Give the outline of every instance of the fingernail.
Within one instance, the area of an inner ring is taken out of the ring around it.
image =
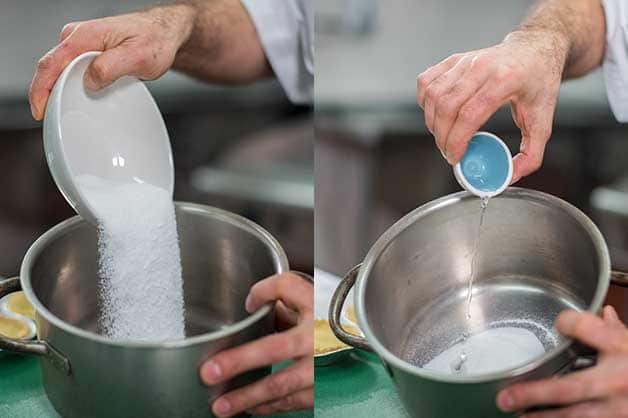
[[[566,331],[572,330],[578,321],[581,316],[575,311],[571,310],[567,310],[560,313],[556,321],[556,326],[560,331],[568,330]]]
[[[508,411],[512,408],[514,404],[514,400],[510,393],[507,391],[502,391],[498,396],[497,403],[499,408],[503,411]]]
[[[253,313],[254,310],[252,305],[253,303],[252,297],[250,293],[249,293],[245,301],[245,308],[248,313]]]
[[[100,85],[93,80],[93,79],[90,75],[88,70],[85,74],[84,79],[84,83],[85,85],[89,90],[96,91],[100,89]]]
[[[618,315],[616,311],[613,306],[609,305],[607,305],[606,308],[607,314],[610,318],[614,320],[619,320]]]
[[[39,115],[39,111],[38,110],[34,105],[35,104],[31,104],[30,106],[31,112],[32,115],[35,120],[39,120],[38,115]]]
[[[207,384],[211,384],[215,383],[219,380],[222,375],[222,371],[219,365],[216,362],[210,361],[203,366],[202,375],[203,379]]]
[[[220,398],[216,401],[215,401],[212,408],[214,413],[220,416],[224,416],[228,414],[229,413],[231,409],[231,405],[229,401],[228,400],[223,398]]]

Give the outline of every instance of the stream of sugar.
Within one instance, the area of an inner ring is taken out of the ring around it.
[[[150,341],[160,341],[185,338],[185,330],[182,272],[174,206],[170,194],[164,189],[145,183],[115,183],[88,175],[77,176],[77,184],[92,208],[98,220],[99,285],[100,313],[99,324],[100,332],[114,339],[128,339]]]

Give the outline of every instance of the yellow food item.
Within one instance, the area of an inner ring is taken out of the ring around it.
[[[11,295],[8,300],[7,307],[10,311],[23,315],[35,320],[35,309],[25,297],[24,292],[20,291],[21,292],[16,292]]]
[[[23,321],[16,319],[0,315],[0,334],[8,338],[15,339],[21,339],[26,338],[29,334],[30,330],[28,325]]]
[[[349,346],[337,339],[330,327],[328,320],[316,319],[314,322],[315,350],[315,354],[322,354],[348,347]],[[348,332],[355,335],[360,335],[360,332],[354,328],[343,323],[343,328]]]
[[[347,310],[347,318],[352,322],[355,324],[359,324],[358,323],[355,311],[355,307],[354,305],[350,305]]]

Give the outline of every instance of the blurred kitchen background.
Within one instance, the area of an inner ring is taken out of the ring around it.
[[[203,203],[233,211],[255,221],[270,231],[286,250],[293,268],[308,271],[313,270],[313,145],[312,108],[291,106],[276,81],[267,81],[241,87],[219,87],[198,82],[176,73],[169,73],[162,78],[148,84],[165,118],[172,143],[176,173],[175,199]],[[43,154],[41,123],[32,120],[27,99],[28,88],[38,59],[56,44],[61,29],[65,23],[118,14],[155,3],[143,0],[83,1],[60,0],[52,2],[41,0],[24,0],[17,2],[3,1],[0,7],[0,93],[0,189],[3,193],[0,203],[0,276],[16,275],[24,255],[30,244],[50,227],[74,214],[57,189],[49,173]]]
[[[453,53],[486,47],[499,42],[525,15],[533,1],[482,0],[469,2],[454,0],[316,0],[316,173],[315,250],[317,267],[341,276],[361,260],[379,235],[407,212],[430,200],[460,190],[447,163],[442,158],[424,125],[422,112],[415,102],[417,74]],[[607,239],[615,269],[628,270],[628,128],[615,121],[608,104],[601,72],[597,71],[583,79],[563,84],[555,119],[554,132],[547,148],[543,168],[517,185],[540,190],[563,198],[580,208],[594,219]],[[519,147],[519,135],[507,107],[494,116],[484,128],[504,138],[514,153]],[[615,289],[610,297],[624,306],[624,318],[628,318],[628,298]]]

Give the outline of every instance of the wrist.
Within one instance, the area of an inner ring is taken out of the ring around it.
[[[527,24],[517,27],[505,37],[503,44],[516,44],[530,49],[534,54],[542,57],[545,63],[550,65],[552,70],[556,72],[562,76],[569,58],[569,54],[571,46],[570,38],[568,32],[559,27],[545,27]]]
[[[156,7],[148,10],[149,15],[154,19],[155,23],[159,24],[163,29],[167,30],[171,33],[179,47],[185,44],[191,35],[196,21],[197,9],[195,5],[189,2],[182,1],[171,4]]]

